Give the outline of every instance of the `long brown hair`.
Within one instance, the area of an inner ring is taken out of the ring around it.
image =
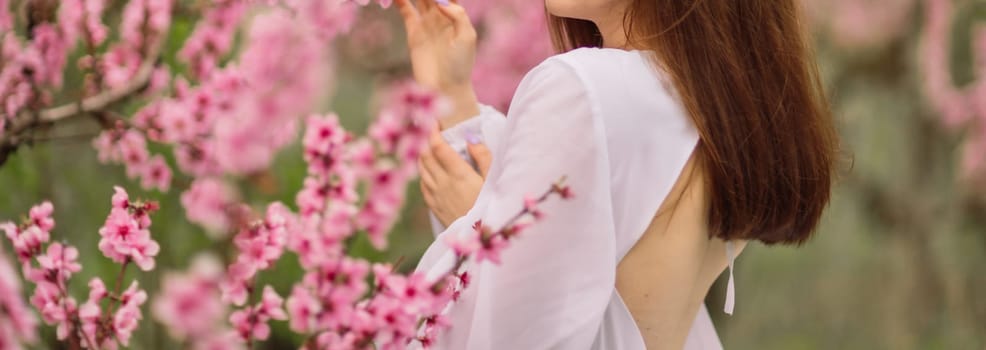
[[[796,0],[631,0],[624,21],[628,46],[654,51],[654,63],[669,75],[700,136],[697,155],[709,194],[709,232],[714,238],[759,240],[767,244],[799,244],[810,238],[829,200],[839,143],[801,17],[801,10]],[[602,35],[591,21],[549,16],[549,25],[556,48],[561,51],[602,45]]]

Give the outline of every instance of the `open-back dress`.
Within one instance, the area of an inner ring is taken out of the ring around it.
[[[456,257],[444,242],[444,235],[465,234],[480,218],[487,227],[498,228],[522,209],[525,195],[541,194],[563,175],[576,197],[570,201],[551,200],[541,206],[545,216],[505,248],[500,265],[485,262],[466,266],[473,281],[446,313],[452,326],[431,348],[463,350],[513,350],[562,349],[645,350],[644,340],[615,286],[617,265],[640,238],[680,176],[700,138],[673,90],[643,51],[585,48],[551,57],[530,72],[518,87],[507,116],[483,105],[480,115],[443,131],[444,138],[456,149],[464,153],[467,136],[482,138],[493,154],[493,161],[474,207],[446,228],[437,225],[437,237],[416,268],[435,278],[450,269]],[[704,305],[696,316],[686,342],[686,349],[721,349],[721,344]],[[731,274],[725,312],[731,313],[734,295]],[[734,256],[728,256],[731,271]]]

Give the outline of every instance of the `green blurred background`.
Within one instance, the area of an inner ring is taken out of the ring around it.
[[[711,290],[708,302],[726,349],[986,349],[986,193],[959,177],[958,150],[964,133],[944,129],[925,99],[919,70],[922,12],[916,3],[903,33],[880,44],[849,48],[833,42],[830,30],[816,29],[820,63],[845,145],[844,170],[821,229],[812,241],[800,248],[750,246],[736,262],[737,305],[734,317],[721,314],[724,286],[721,281]],[[141,192],[138,186],[126,179],[122,167],[99,164],[88,137],[99,129],[92,120],[80,119],[46,132],[52,140],[19,150],[0,170],[0,220],[14,219],[45,198],[55,203],[56,237],[80,248],[84,270],[72,280],[76,297],[87,293],[83,282],[94,276],[113,276],[119,267],[98,253],[98,230],[108,212],[113,185],[123,185],[135,196],[159,200],[163,207],[154,217],[152,232],[164,248],[157,259],[158,268],[153,274],[130,272],[153,296],[163,271],[184,269],[192,256],[201,251],[218,248],[198,227],[186,222],[179,198],[182,180],[167,194]],[[382,78],[404,69],[371,65],[347,48],[346,40],[337,43],[338,79],[335,96],[325,101],[321,110],[338,112],[348,129],[360,132],[370,123],[372,91]],[[391,250],[377,253],[365,241],[356,242],[356,252],[383,262],[406,257],[405,269],[411,267],[431,240],[427,213],[415,184],[409,188],[405,215],[391,236]],[[277,199],[291,204],[306,172],[297,143],[281,152],[269,172],[237,181],[248,202],[258,206]],[[953,77],[959,85],[974,80],[969,33],[974,18],[986,18],[986,10],[978,1],[964,2],[970,10],[955,25]],[[175,349],[147,308],[132,347],[138,349]],[[293,258],[284,258],[275,272],[262,275],[284,295],[301,274]],[[174,54],[196,19],[186,13],[172,28],[166,61],[181,72]],[[283,337],[288,333],[284,322],[274,322],[275,337],[266,343],[266,348],[292,348],[300,339]],[[373,53],[379,57],[400,56],[400,46]],[[65,86],[78,86],[79,71],[68,71]],[[52,328],[43,327],[47,340],[53,339]]]

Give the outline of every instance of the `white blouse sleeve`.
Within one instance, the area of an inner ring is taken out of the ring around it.
[[[479,108],[480,113],[476,116],[442,131],[442,135],[452,148],[468,159],[468,154],[466,153],[466,145],[470,137],[474,137],[478,141],[487,144],[492,151],[499,143],[500,137],[506,124],[506,118],[503,113],[488,105],[480,105]]]
[[[614,287],[616,264],[615,241],[609,187],[609,170],[602,124],[595,116],[588,91],[573,69],[561,60],[550,59],[530,72],[519,87],[497,145],[492,148],[493,160],[487,179],[473,208],[463,217],[453,222],[422,259],[419,270],[426,269],[432,278],[448,270],[455,256],[444,245],[443,235],[465,233],[479,218],[490,228],[499,228],[522,209],[524,196],[541,194],[563,175],[576,196],[569,201],[554,197],[540,207],[546,216],[526,230],[505,249],[499,266],[487,262],[466,266],[475,279],[449,313],[453,327],[437,344],[440,349],[588,349],[592,344]]]

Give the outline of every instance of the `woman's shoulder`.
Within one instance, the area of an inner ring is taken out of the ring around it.
[[[624,50],[605,48],[581,48],[550,57],[532,70],[518,89],[518,94],[538,93],[553,93],[559,91],[579,90],[584,94],[595,113],[601,114],[607,124],[622,122],[632,125],[656,123],[663,128],[670,126],[677,128],[685,127],[688,121],[680,102],[666,76],[654,63],[653,55],[648,51]]]
[[[643,51],[632,51],[604,48],[581,48],[550,56],[529,72],[528,77],[543,75],[549,72],[559,72],[568,71],[581,79],[592,79],[593,75],[601,74],[620,74],[630,71],[639,72],[650,68],[647,62],[647,53]]]
[[[604,95],[596,91],[648,88],[652,87],[661,76],[651,63],[650,56],[647,51],[632,51],[604,48],[580,48],[549,57],[535,67],[525,76],[517,90],[519,94],[527,92],[551,90],[587,90],[590,99],[597,99]],[[666,90],[666,85],[659,84],[659,90]]]
[[[603,69],[615,67],[620,64],[633,63],[641,63],[647,61],[650,55],[650,51],[616,49],[612,48],[584,47],[553,55],[545,61],[550,61],[554,60],[561,61],[574,66],[591,67],[599,68]]]

